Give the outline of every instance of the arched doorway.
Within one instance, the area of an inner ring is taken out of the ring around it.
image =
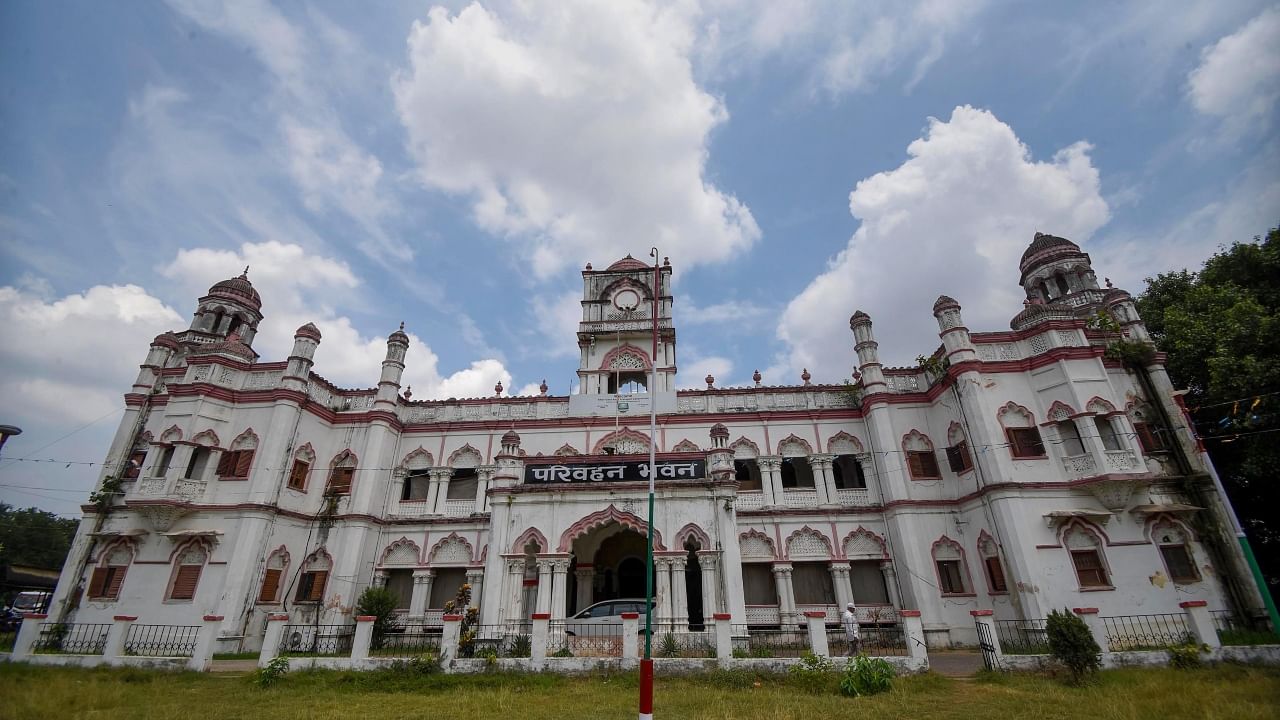
[[[571,547],[573,570],[569,573],[568,613],[573,614],[594,603],[621,598],[643,598],[645,594],[645,571],[646,537],[640,532],[622,523],[610,522],[593,529],[573,540]]]

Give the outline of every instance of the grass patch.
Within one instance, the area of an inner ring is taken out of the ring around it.
[[[271,718],[275,720],[352,717],[405,718],[513,717],[525,720],[557,718],[634,718],[636,710],[636,673],[601,673],[579,677],[542,674],[420,675],[391,672],[295,671],[267,690],[254,687],[249,678],[131,669],[77,669],[0,664],[0,718],[66,717],[119,718]],[[739,670],[721,671],[693,677],[656,678],[655,709],[663,718],[805,720],[820,717],[970,719],[977,717],[1006,718],[1200,718],[1267,719],[1280,715],[1280,669],[1224,665],[1190,672],[1164,669],[1125,669],[1102,672],[1085,688],[1070,688],[1050,678],[1028,674],[985,674],[968,683],[930,674],[896,679],[890,692],[862,698],[806,693],[788,676]]]
[[[212,656],[214,660],[257,660],[260,656],[260,652],[256,651],[248,651],[246,652],[222,653],[216,653]]]

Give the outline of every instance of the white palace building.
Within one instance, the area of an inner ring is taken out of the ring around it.
[[[468,582],[484,625],[524,619],[539,611],[560,619],[602,599],[643,597],[648,453],[652,442],[657,452],[655,535],[657,616],[696,625],[715,613],[730,613],[733,623],[776,628],[803,622],[805,611],[823,610],[832,623],[845,603],[856,600],[864,622],[893,623],[903,609],[919,610],[930,645],[974,643],[973,610],[993,610],[997,619],[1043,618],[1050,609],[1089,606],[1108,614],[1179,612],[1180,601],[1205,600],[1210,608],[1252,614],[1260,605],[1200,447],[1157,353],[1146,366],[1129,367],[1104,355],[1110,341],[1148,339],[1128,292],[1098,285],[1087,254],[1067,239],[1037,234],[1019,264],[1026,301],[1005,331],[971,332],[956,301],[943,295],[933,307],[942,345],[923,368],[885,368],[880,363],[871,317],[856,311],[850,321],[851,384],[764,385],[756,372],[754,386],[678,390],[670,263],[652,267],[629,256],[601,270],[584,269],[576,394],[506,397],[421,401],[400,386],[409,342],[403,330],[390,333],[380,379],[369,389],[339,389],[312,370],[321,334],[312,323],[298,329],[289,358],[263,362],[252,348],[262,302],[245,275],[217,283],[199,300],[190,328],[155,337],[131,391],[99,485],[107,498],[87,506],[50,611],[50,620],[102,623],[123,612],[160,624],[196,624],[204,615],[221,616],[220,648],[256,650],[268,615],[288,612],[294,622],[349,623],[355,598],[371,584],[396,592],[406,624],[438,627],[445,604]],[[1108,311],[1120,329],[1094,330],[1099,309]],[[651,314],[656,293],[660,338],[652,354]],[[656,403],[657,437],[649,437],[650,403]]]

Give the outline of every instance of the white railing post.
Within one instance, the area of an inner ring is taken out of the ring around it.
[[[1206,645],[1212,649],[1217,649],[1221,647],[1221,642],[1219,638],[1210,613],[1207,607],[1207,602],[1202,600],[1193,600],[1179,603],[1186,616],[1186,626],[1200,644]]]
[[[621,613],[622,622],[623,644],[623,656],[624,660],[637,658],[639,654],[639,613],[635,612]]]
[[[901,610],[899,614],[908,656],[913,659],[923,660],[927,668],[928,655],[920,610]]]
[[[985,635],[988,642],[991,647],[996,667],[1003,667],[1003,655],[1002,648],[995,624],[993,610],[971,610],[970,614],[974,619],[976,624],[984,627],[986,631]],[[983,642],[983,635],[979,634],[979,643]]]
[[[210,669],[216,646],[218,631],[225,616],[215,615],[203,615],[202,624],[197,632],[195,647],[187,665],[189,670],[204,672]]]
[[[714,613],[713,618],[713,628],[716,640],[716,651],[719,667],[726,667],[733,656],[732,649],[732,629],[730,613]]]
[[[547,645],[549,632],[550,613],[533,613],[532,618],[531,641],[531,660],[534,665],[540,667],[546,658]]]
[[[829,657],[830,653],[826,631],[826,611],[818,610],[804,611],[809,637],[811,653],[816,656]]]
[[[290,617],[286,614],[274,614],[268,616],[259,657],[258,666],[264,667],[277,656],[282,637]]]
[[[24,661],[31,655],[33,647],[40,634],[41,625],[47,618],[47,614],[31,613],[26,613],[15,639],[15,644],[10,658],[15,661]]]
[[[356,616],[356,622],[350,656],[353,662],[353,666],[357,663],[365,660],[369,657],[376,616]]]
[[[125,644],[133,623],[137,620],[137,616],[115,615],[111,626],[108,630],[104,644],[103,657],[108,658],[113,658],[125,656]]]
[[[461,628],[462,614],[444,614],[443,619],[442,634],[440,650],[440,661],[442,668],[447,669],[458,656]]]
[[[1105,624],[1096,607],[1089,608],[1073,608],[1073,612],[1085,622],[1100,649],[1103,667],[1108,667],[1111,653],[1107,638]]]

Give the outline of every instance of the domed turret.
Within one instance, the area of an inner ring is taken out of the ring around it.
[[[628,254],[625,257],[615,262],[608,267],[605,271],[620,271],[643,270],[651,268],[646,264]]]
[[[1020,282],[1026,293],[1027,299],[1033,302],[1044,303],[1056,301],[1065,296],[1099,289],[1091,267],[1089,254],[1083,252],[1077,244],[1064,238],[1037,232],[1022,256],[1019,267],[1021,273]]]
[[[261,310],[261,298],[248,279],[247,274],[250,268],[246,267],[242,274],[236,277],[221,281],[211,287],[208,294],[209,297],[217,297],[244,303],[249,307],[255,310]]]
[[[261,310],[262,304],[260,296],[247,277],[247,267],[240,275],[214,284],[205,296],[201,297],[190,329],[208,336],[228,337],[232,333],[237,334],[244,345],[251,345],[258,326],[263,317]]]
[[[322,340],[321,332],[314,323],[309,322],[298,328],[295,333],[295,338],[303,337],[311,339],[318,343]]]

